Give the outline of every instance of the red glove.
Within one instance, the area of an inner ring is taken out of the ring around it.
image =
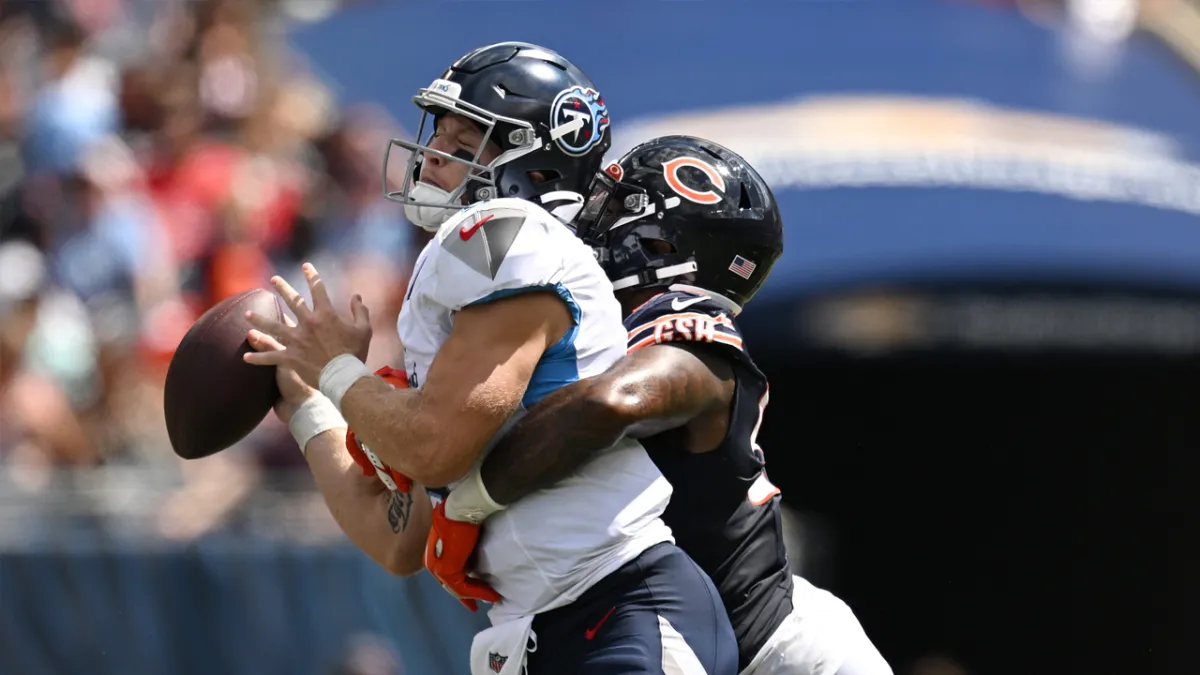
[[[494,603],[502,598],[490,585],[467,574],[466,566],[477,545],[480,532],[480,525],[468,522],[451,520],[446,516],[443,502],[439,502],[433,509],[431,527],[424,555],[424,565],[449,593],[459,599],[461,603],[473,612],[478,610],[478,600]]]
[[[412,487],[411,479],[388,466],[372,454],[368,456],[367,451],[358,441],[352,430],[347,432],[346,447],[350,455],[362,471],[364,476],[379,475],[386,485],[389,478],[396,488],[388,487],[406,493],[410,491]],[[383,366],[374,373],[396,388],[407,388],[409,384],[405,372],[388,366]]]

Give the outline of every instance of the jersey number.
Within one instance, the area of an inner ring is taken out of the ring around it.
[[[782,491],[768,480],[765,468],[750,487],[747,494],[748,501],[755,506],[760,506],[768,502]],[[757,441],[757,437],[761,426],[765,410],[769,402],[769,384],[759,403],[759,413],[757,421],[750,435],[750,442],[752,450],[761,462],[765,462],[765,456]]]

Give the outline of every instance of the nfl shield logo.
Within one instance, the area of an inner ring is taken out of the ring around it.
[[[500,673],[506,662],[508,657],[491,651],[488,655],[489,661],[489,667],[493,672]]]

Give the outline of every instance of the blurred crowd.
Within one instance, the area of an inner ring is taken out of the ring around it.
[[[197,316],[225,297],[266,283],[278,272],[302,289],[299,263],[310,260],[323,272],[334,298],[361,292],[377,324],[371,367],[395,361],[398,355],[395,322],[411,261],[423,241],[419,230],[404,220],[401,208],[382,199],[380,161],[387,137],[401,133],[384,112],[370,108],[339,108],[335,96],[286,45],[284,6],[275,0],[0,0],[0,473],[22,490],[35,494],[56,479],[58,467],[154,466],[178,478],[156,509],[160,533],[183,538],[197,536],[231,517],[239,502],[273,477],[304,462],[287,433],[272,417],[236,449],[201,462],[179,462],[170,449],[163,422],[162,387],[173,348]]]

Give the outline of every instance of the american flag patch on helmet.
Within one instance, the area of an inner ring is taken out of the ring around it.
[[[755,263],[737,254],[728,269],[732,272],[743,278],[748,280],[753,273],[756,267]]]

